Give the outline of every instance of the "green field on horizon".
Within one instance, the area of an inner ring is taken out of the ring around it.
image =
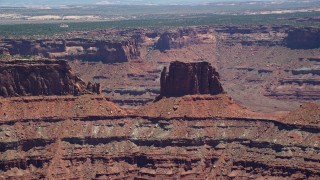
[[[319,27],[320,23],[319,21],[305,21],[287,20],[293,18],[316,17],[320,16],[320,12],[306,12],[304,13],[273,14],[265,15],[228,15],[206,14],[198,14],[183,16],[178,15],[172,16],[170,18],[164,15],[156,15],[149,19],[137,19],[129,20],[111,21],[89,22],[71,22],[67,23],[69,27],[67,28],[61,28],[59,23],[47,23],[27,24],[29,23],[20,24],[0,25],[0,36],[3,37],[37,36],[48,36],[56,34],[63,34],[67,32],[78,31],[87,31],[99,29],[122,28],[166,28],[184,26],[213,25],[235,25],[239,26],[244,25],[290,25],[300,27]]]

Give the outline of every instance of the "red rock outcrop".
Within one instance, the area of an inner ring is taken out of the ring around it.
[[[165,116],[127,115],[120,109],[104,98],[89,96],[59,96],[57,97],[18,97],[1,99],[0,114],[0,178],[9,179],[116,179],[225,179],[316,179],[320,179],[319,132],[319,126],[304,124],[297,125],[283,123],[269,118],[254,118],[241,114],[228,116],[222,109],[229,103],[220,104],[224,97],[211,96],[210,102],[220,109],[222,116],[204,114],[199,117],[193,112],[179,117]],[[208,100],[209,95],[193,95],[188,98],[189,107],[195,106]],[[231,104],[232,109],[237,107]],[[231,112],[240,112],[235,109]]]
[[[201,94],[209,94],[214,95],[219,94],[224,92],[221,84],[219,80],[220,78],[219,74],[208,62],[186,63],[176,61],[170,63],[169,72],[167,72],[166,66],[163,70],[161,74],[161,88],[160,97],[177,97],[186,95]]]
[[[187,36],[193,37],[195,36],[195,32],[191,29],[184,29],[186,30],[169,31],[165,32],[162,34],[161,34],[159,39],[155,44],[155,48],[161,50],[159,51],[163,51],[171,49],[180,48],[184,46],[187,41],[184,41],[183,37],[184,35]],[[191,38],[191,42],[193,40],[195,40],[195,38]],[[190,41],[189,43],[191,43]]]
[[[184,93],[198,93],[181,97],[163,98],[157,102],[148,105],[131,113],[125,111],[115,105],[105,97],[88,95],[80,96],[56,96],[16,97],[0,98],[0,179],[311,179],[320,179],[320,148],[319,105],[311,104],[304,105],[298,110],[283,118],[253,112],[237,104],[227,94],[210,95],[209,83],[212,76],[208,77],[210,68],[218,81],[220,76],[208,65],[195,65],[191,63],[183,66],[180,70],[172,72],[175,76],[171,76],[164,71],[161,83],[167,86],[172,86],[173,92],[182,88]],[[136,94],[141,92],[124,89],[118,93],[125,93]],[[169,77],[174,78],[176,83],[166,84]],[[272,73],[267,70],[259,68],[262,73]],[[82,86],[92,88],[91,84]],[[244,82],[241,78],[234,81]],[[135,78],[140,78],[135,75],[129,75]],[[200,92],[207,92],[203,96]],[[40,69],[47,67],[41,65]],[[157,70],[154,74],[160,74]],[[142,68],[140,63],[137,67]]]
[[[285,117],[281,120],[289,124],[309,124],[317,126],[320,126],[320,104],[318,103],[306,103],[301,105],[299,105],[301,106],[297,109],[291,112]]]
[[[137,114],[154,117],[166,117],[170,118],[177,117],[213,117],[211,116],[220,117],[258,117],[262,115],[258,113],[253,112],[246,108],[236,103],[231,97],[226,94],[212,95],[207,94],[205,95],[188,95],[181,97],[175,97],[163,98],[155,102],[149,103],[142,107],[137,111]]]
[[[207,26],[202,26],[198,27],[195,27],[181,28],[164,32],[162,33],[157,41],[154,45],[154,47],[162,52],[172,49],[178,49],[189,46],[195,44],[200,44],[215,41],[214,33],[213,29]]]
[[[297,100],[312,101],[316,101],[320,99],[320,79],[319,75],[314,74],[316,75],[301,75],[297,77],[292,76],[288,78],[284,78],[280,79],[277,83],[272,84],[269,88],[267,88],[268,92],[265,95],[274,98],[286,100]],[[314,72],[318,72],[315,69]],[[304,71],[307,72],[309,71]]]
[[[175,98],[164,98],[135,112],[124,111],[102,96],[85,95],[81,96],[60,96],[18,97],[0,98],[0,179],[64,179],[165,179],[232,179],[236,178],[249,179],[273,179],[277,178],[290,179],[320,179],[319,132],[319,124],[299,119],[299,124],[276,120],[276,116],[272,117],[252,112],[238,105],[225,94],[221,94],[213,96],[209,94],[203,95],[196,94]],[[176,76],[180,78],[191,72],[193,79],[201,81],[204,76],[203,84],[190,92],[210,92],[208,83],[212,75],[219,76],[208,63],[189,63],[173,62],[181,68],[176,72],[187,73]],[[42,65],[37,71],[48,70],[48,66]],[[320,111],[315,111],[315,119]],[[179,83],[168,85],[178,86]]]
[[[90,93],[100,93],[100,84],[95,84],[89,83],[87,84],[79,78],[71,73],[71,69],[67,62],[62,60],[57,61],[43,60],[32,61],[26,60],[16,60],[3,62],[5,61],[0,62],[0,96],[6,97],[19,96],[61,95],[78,95]]]
[[[214,29],[217,33],[218,38],[220,43],[224,44],[228,46],[233,46],[239,44],[246,46],[258,45],[259,46],[276,46],[280,45],[280,46],[284,44],[283,41],[287,34],[288,29],[293,28],[289,26],[254,26],[250,25],[252,26],[219,26],[214,28]]]
[[[1,47],[0,48],[0,54],[16,55],[25,56],[38,56],[47,58],[60,59],[65,59],[72,60],[77,59],[87,61],[95,61],[93,62],[101,61],[105,63],[127,62],[131,59],[135,59],[140,57],[140,53],[137,46],[135,39],[115,40],[102,40],[82,38],[73,38],[69,39],[68,38],[64,39],[43,39],[39,40],[29,39],[4,39],[0,40]]]

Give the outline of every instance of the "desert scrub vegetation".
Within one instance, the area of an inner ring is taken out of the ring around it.
[[[80,31],[87,31],[101,29],[109,29],[113,28],[117,29],[134,28],[166,28],[184,26],[207,25],[289,25],[305,27],[305,26],[320,27],[320,23],[316,21],[303,21],[289,20],[293,18],[306,17],[315,17],[320,16],[320,12],[304,12],[302,13],[272,14],[258,15],[229,15],[207,14],[201,14],[180,16],[176,15],[170,18],[166,17],[166,15],[158,15],[150,16],[150,19],[141,19],[125,20],[111,21],[67,23],[69,27],[67,28],[61,28],[60,23],[40,24],[22,24],[4,25],[0,25],[0,36],[5,37],[37,36],[54,36],[58,34],[63,34],[68,37],[67,32]]]
[[[4,61],[19,60],[39,60],[48,59],[40,56],[35,56],[27,55],[29,56],[13,55],[8,55],[0,54],[0,61]]]

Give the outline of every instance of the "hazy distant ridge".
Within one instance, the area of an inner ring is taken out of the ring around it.
[[[93,4],[100,5],[129,5],[127,4],[136,5],[157,5],[157,4],[161,5],[168,4],[172,5],[177,4],[201,4],[205,3],[222,2],[236,2],[253,1],[251,0],[120,0],[122,1],[116,0],[63,0],[12,0],[0,0],[0,6],[46,6],[53,7],[51,6],[73,5],[79,5],[88,4],[95,5]],[[257,1],[273,1],[271,0],[254,0]],[[278,0],[273,0],[276,1]]]

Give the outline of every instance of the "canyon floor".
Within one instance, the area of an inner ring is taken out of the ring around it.
[[[71,61],[70,65],[75,73],[84,80],[101,83],[103,91],[116,103],[127,108],[134,108],[152,101],[159,93],[160,71],[172,61],[194,62],[206,61],[211,63],[221,75],[221,81],[226,91],[237,102],[255,111],[263,112],[288,111],[295,109],[301,104],[308,102],[319,102],[320,98],[319,94],[320,90],[319,58],[320,54],[319,48],[303,48],[303,42],[300,48],[292,48],[284,42],[292,27],[281,26],[277,27],[268,26],[230,27],[206,27],[195,27],[171,29],[168,34],[171,39],[166,42],[159,41],[167,33],[155,31],[154,37],[148,37],[149,30],[136,30],[143,40],[137,45],[141,55],[127,62],[107,64],[98,62]],[[168,48],[161,52],[161,42]],[[294,35],[288,38],[300,38]]]

